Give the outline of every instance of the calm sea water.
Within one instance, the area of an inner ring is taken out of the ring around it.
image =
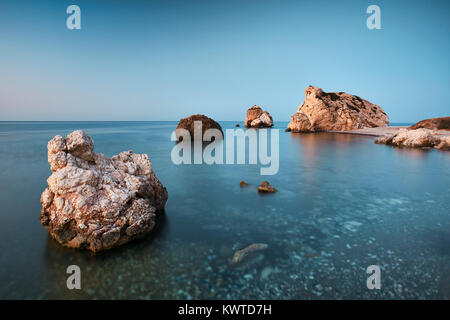
[[[276,176],[260,176],[258,165],[173,165],[169,155],[174,145],[169,137],[177,122],[0,122],[0,298],[57,299],[98,298],[103,299],[167,299],[184,298],[239,299],[331,299],[340,298],[363,299],[416,298],[421,299],[450,298],[450,153],[433,150],[416,150],[398,149],[372,143],[374,138],[339,134],[296,134],[280,131],[280,170]],[[65,135],[76,129],[83,129],[94,138],[96,151],[111,156],[125,150],[149,154],[153,168],[169,193],[165,214],[158,222],[158,228],[152,235],[114,250],[97,254],[65,248],[51,239],[39,222],[40,205],[39,200],[50,172],[47,160],[46,143],[56,134]],[[241,268],[230,267],[229,263],[234,251],[256,242],[267,243],[269,248]],[[72,264],[79,265],[82,271],[82,290],[68,290],[66,286],[66,267]],[[366,267],[377,264],[381,270],[381,290],[368,290]],[[262,196],[255,189],[263,180],[267,180],[278,189],[279,193]],[[221,122],[223,128],[234,128],[234,122]],[[246,188],[239,188],[240,179],[252,184]],[[287,123],[277,123],[276,127],[284,129]]]

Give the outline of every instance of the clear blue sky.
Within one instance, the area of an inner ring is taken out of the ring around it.
[[[243,120],[248,107],[257,104],[268,110],[276,121],[288,121],[304,98],[304,90],[309,84],[321,87],[326,91],[343,91],[358,95],[381,106],[389,115],[391,122],[415,122],[425,118],[450,115],[450,69],[449,65],[450,39],[450,1],[375,1],[322,0],[296,1],[233,0],[133,1],[36,1],[0,0],[0,120],[174,120],[200,112],[219,120]],[[82,30],[66,29],[66,9],[72,3],[81,7]],[[371,4],[380,5],[382,30],[368,30],[366,26],[366,8]]]

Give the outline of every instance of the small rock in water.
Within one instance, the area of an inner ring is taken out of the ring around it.
[[[242,187],[249,186],[249,184],[242,180],[240,182],[240,186]]]
[[[247,110],[247,112],[244,125],[247,127],[252,127],[256,128],[263,127],[272,127],[273,125],[273,120],[271,116],[267,111],[263,111],[259,106],[255,105]]]
[[[277,192],[277,189],[270,185],[268,181],[263,181],[261,185],[258,187],[258,191],[262,193],[272,193]]]

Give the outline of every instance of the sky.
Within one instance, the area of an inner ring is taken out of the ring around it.
[[[322,1],[213,0],[103,1],[42,1],[0,0],[0,121],[149,120],[176,120],[199,112],[220,121],[243,121],[247,108],[257,104],[271,113],[275,121],[288,121],[303,101],[305,88],[309,85],[321,87],[325,91],[342,91],[359,96],[382,107],[393,122],[414,122],[431,117],[450,116],[450,68],[449,64],[450,40],[450,1],[427,0],[419,1],[336,0]],[[67,6],[77,4],[81,10],[81,30],[69,30],[66,26]],[[373,3],[381,8],[381,30],[368,30],[366,8]]]

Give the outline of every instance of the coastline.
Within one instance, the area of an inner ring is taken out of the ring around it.
[[[369,136],[378,137],[382,136],[395,134],[401,129],[405,129],[409,127],[410,126],[390,126],[388,127],[383,127],[367,128],[359,129],[344,131],[338,131],[334,130],[328,132],[334,133]],[[450,131],[448,130],[434,130],[438,136],[450,136]]]
[[[398,132],[398,130],[403,129],[401,128],[406,128],[409,126],[391,126],[387,127],[380,127],[368,128],[358,129],[343,131],[333,130],[328,132],[335,133],[348,134],[357,135],[361,135],[378,137],[380,136],[394,134]]]

